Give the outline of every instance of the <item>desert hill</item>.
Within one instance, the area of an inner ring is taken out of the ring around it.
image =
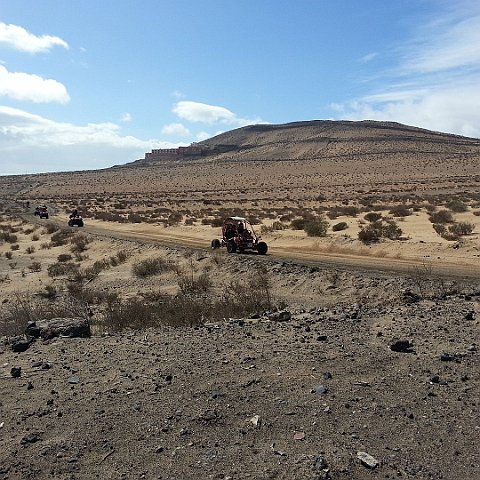
[[[340,121],[316,120],[275,125],[262,124],[248,126],[231,130],[194,145],[203,150],[203,160],[252,161],[335,159],[353,160],[362,158],[366,162],[378,156],[393,156],[399,160],[413,156],[426,161],[432,160],[434,156],[445,158],[452,155],[459,156],[463,159],[472,156],[478,157],[480,150],[480,140],[461,136],[436,132],[392,122],[364,121]],[[153,159],[146,158],[134,163],[134,165],[155,165]],[[198,156],[187,157],[190,161]]]

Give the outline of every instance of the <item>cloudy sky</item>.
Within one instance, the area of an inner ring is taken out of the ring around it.
[[[232,129],[254,123],[282,123],[313,119],[388,120],[445,132],[480,138],[480,0],[274,0],[0,0],[0,175],[101,168],[136,160],[153,148],[183,146]]]

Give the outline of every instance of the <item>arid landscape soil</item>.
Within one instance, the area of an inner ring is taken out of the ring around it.
[[[480,377],[480,141],[380,122],[307,122],[276,126],[244,127],[203,142],[216,155],[160,162],[142,160],[126,166],[98,171],[0,177],[0,479],[312,479],[424,479],[467,480],[480,478],[479,433]],[[235,254],[209,248],[211,240],[220,237],[221,218],[231,215],[246,216],[269,245],[268,255]],[[89,332],[53,334],[52,317],[84,325]],[[85,227],[66,228],[68,213],[76,207],[84,217]],[[47,204],[49,219],[38,219],[33,208]]]

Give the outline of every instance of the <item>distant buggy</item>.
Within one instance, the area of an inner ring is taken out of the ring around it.
[[[46,206],[44,204],[43,206],[39,206],[35,208],[34,216],[39,216],[40,219],[44,218],[47,219],[49,218],[48,210]]]
[[[68,226],[73,227],[77,226],[78,227],[83,227],[84,225],[83,219],[76,209],[70,214],[68,222]]]
[[[248,250],[257,252],[262,255],[267,254],[268,247],[266,243],[260,240],[260,236],[256,235],[252,226],[244,217],[228,217],[223,221],[222,230],[222,240],[216,239],[212,240],[211,245],[211,249],[217,249],[221,247],[226,247],[228,253],[233,253],[237,252],[242,253]]]

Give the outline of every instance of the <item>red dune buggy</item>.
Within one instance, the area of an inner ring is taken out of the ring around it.
[[[260,240],[260,236],[256,235],[252,226],[244,217],[228,217],[223,221],[222,230],[222,240],[214,239],[211,243],[211,249],[217,249],[226,246],[228,254],[237,252],[242,253],[247,250],[253,250],[264,256],[267,253],[268,247],[266,243]]]

